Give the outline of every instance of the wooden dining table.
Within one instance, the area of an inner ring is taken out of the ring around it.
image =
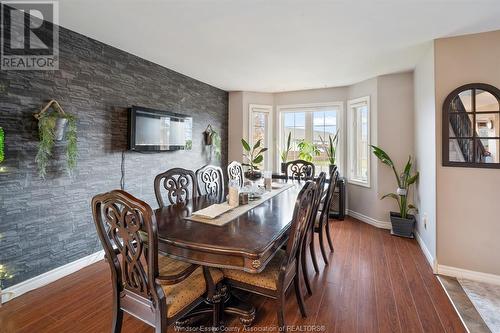
[[[193,212],[217,203],[225,201],[222,197],[200,196],[187,200],[183,203],[172,205],[155,210],[158,229],[158,244],[159,252],[179,260],[210,267],[237,269],[252,273],[260,273],[275,254],[287,241],[296,199],[301,187],[300,182],[294,185],[273,196],[221,226],[194,221],[188,219]],[[247,304],[228,301],[224,308],[225,312],[239,315],[242,323],[249,325],[255,316],[255,309]]]

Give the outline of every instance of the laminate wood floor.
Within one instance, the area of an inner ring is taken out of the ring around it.
[[[285,317],[288,325],[293,325],[295,330],[313,329],[312,324],[317,329],[330,333],[375,332],[466,332],[457,314],[431,269],[416,241],[391,236],[387,230],[378,229],[349,217],[344,221],[332,221],[330,224],[334,238],[335,253],[330,255],[330,265],[324,266],[318,249],[319,274],[315,274],[310,262],[309,269],[314,295],[304,297],[309,317],[301,318],[292,288],[288,294]],[[0,308],[0,332],[58,332],[111,332],[111,288],[109,266],[101,261],[44,287],[13,299]],[[272,300],[252,296],[249,300],[257,307],[257,314],[254,331],[277,331],[275,308]],[[152,328],[129,315],[125,315],[123,332],[153,332]],[[237,318],[228,317],[226,323],[236,331],[244,331]],[[169,333],[176,330],[171,327]]]

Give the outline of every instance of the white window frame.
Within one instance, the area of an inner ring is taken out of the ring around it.
[[[253,131],[254,130],[253,115],[254,112],[263,113],[267,113],[268,125],[267,131],[268,139],[268,150],[264,153],[266,154],[263,167],[265,171],[273,171],[273,157],[274,152],[273,145],[274,147],[273,130],[273,106],[271,105],[253,104],[249,104],[248,117],[248,131],[249,135],[247,139],[250,145],[252,145]],[[266,162],[269,164],[266,166]]]
[[[283,113],[288,112],[304,112],[306,115],[305,123],[306,133],[306,140],[312,140],[312,114],[320,108],[323,107],[338,107],[339,110],[337,122],[338,120],[337,128],[340,128],[338,143],[338,150],[336,154],[337,166],[341,174],[344,169],[344,137],[345,128],[344,117],[344,102],[337,101],[335,102],[315,103],[284,105],[279,105],[276,107],[277,113],[277,133],[278,149],[281,150],[284,145],[284,138],[282,138],[283,126],[284,116],[283,118]],[[281,162],[280,154],[276,154],[275,165],[280,166]],[[309,138],[307,138],[309,131]]]
[[[347,101],[347,116],[348,146],[347,144],[348,152],[348,171],[347,176],[348,183],[369,188],[371,187],[371,153],[370,149],[371,139],[371,111],[370,96],[365,96]],[[367,178],[366,182],[355,178],[353,175],[354,171],[354,148],[357,143],[353,142],[357,139],[354,136],[356,132],[355,127],[356,125],[354,111],[356,107],[367,104],[368,110],[368,116],[367,123],[368,121],[367,138],[368,151],[367,164]]]

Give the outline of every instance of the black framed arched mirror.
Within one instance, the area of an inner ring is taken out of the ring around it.
[[[442,138],[443,166],[492,168],[500,168],[500,90],[492,85],[480,83],[474,83],[461,86],[449,94],[443,105]]]

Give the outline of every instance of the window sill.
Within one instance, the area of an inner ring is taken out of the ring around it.
[[[370,182],[369,181],[365,182],[353,179],[349,179],[346,181],[350,184],[360,186],[360,187],[371,188]]]

